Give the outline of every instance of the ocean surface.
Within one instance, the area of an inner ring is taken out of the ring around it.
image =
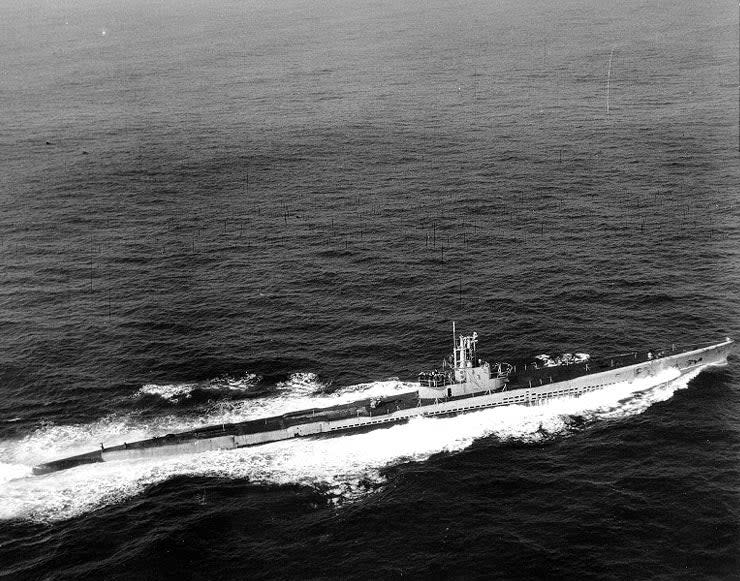
[[[737,6],[730,2],[587,1],[255,0],[31,0],[0,3],[0,555],[1,579],[330,579],[454,578],[517,579],[733,579],[740,575],[740,370],[736,353],[726,366],[647,389],[638,386],[534,408],[510,407],[332,439],[290,441],[242,450],[97,465],[34,478],[30,468],[39,462],[173,431],[408,389],[421,369],[437,367],[450,350],[451,327],[480,334],[479,354],[490,361],[572,351],[601,355],[740,336],[740,186]]]

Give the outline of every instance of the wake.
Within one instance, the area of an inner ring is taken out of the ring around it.
[[[173,415],[145,421],[135,416],[112,416],[89,424],[68,426],[46,426],[20,440],[0,441],[0,519],[21,519],[46,522],[68,519],[110,504],[120,503],[173,476],[197,476],[244,479],[259,485],[299,484],[320,487],[339,500],[349,500],[368,493],[368,484],[383,485],[382,469],[407,461],[422,461],[437,453],[462,451],[478,439],[490,437],[503,441],[535,442],[571,432],[574,416],[591,422],[640,414],[653,404],[670,398],[702,370],[698,369],[679,378],[674,370],[640,383],[611,385],[610,389],[570,399],[558,399],[541,406],[513,406],[494,408],[448,418],[416,418],[408,423],[364,433],[331,438],[298,439],[233,450],[92,464],[41,476],[32,476],[32,466],[45,461],[92,450],[102,442],[109,445],[210,425],[290,412],[310,407],[326,407],[358,399],[413,391],[415,385],[398,381],[376,382],[347,387],[331,394],[317,393],[303,375],[298,388],[260,399],[224,403],[209,410],[195,422]]]

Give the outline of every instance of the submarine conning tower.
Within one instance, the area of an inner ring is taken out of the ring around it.
[[[442,370],[436,370],[419,373],[419,380],[420,384],[419,393],[420,399],[425,400],[431,399],[436,400],[445,399],[478,393],[500,391],[505,387],[508,374],[504,363],[496,366],[496,373],[492,374],[490,364],[477,357],[478,333],[474,332],[470,335],[457,335],[455,325],[453,321],[453,349],[451,361],[447,360],[443,362]]]

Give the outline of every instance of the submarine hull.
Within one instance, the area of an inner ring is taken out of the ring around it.
[[[579,397],[585,394],[639,381],[650,387],[706,367],[726,364],[728,355],[734,343],[730,338],[722,343],[657,358],[633,356],[636,363],[628,364],[633,354],[626,355],[621,362],[611,359],[611,366],[605,362],[606,369],[588,372],[572,377],[574,370],[559,371],[565,379],[557,379],[558,370],[540,368],[534,373],[522,374],[504,390],[483,392],[459,397],[425,399],[420,396],[421,391],[415,391],[377,400],[363,400],[338,406],[305,410],[284,415],[230,424],[224,424],[108,447],[96,451],[44,463],[33,468],[34,474],[40,475],[72,468],[86,464],[233,449],[302,437],[331,436],[392,426],[419,417],[447,416],[473,412],[488,408],[514,405],[537,406],[559,399]],[[667,379],[666,372],[674,374]]]

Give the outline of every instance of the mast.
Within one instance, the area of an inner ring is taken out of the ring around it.
[[[456,339],[456,335],[455,322],[454,319],[452,323],[453,345],[453,368],[457,368],[457,356]]]

